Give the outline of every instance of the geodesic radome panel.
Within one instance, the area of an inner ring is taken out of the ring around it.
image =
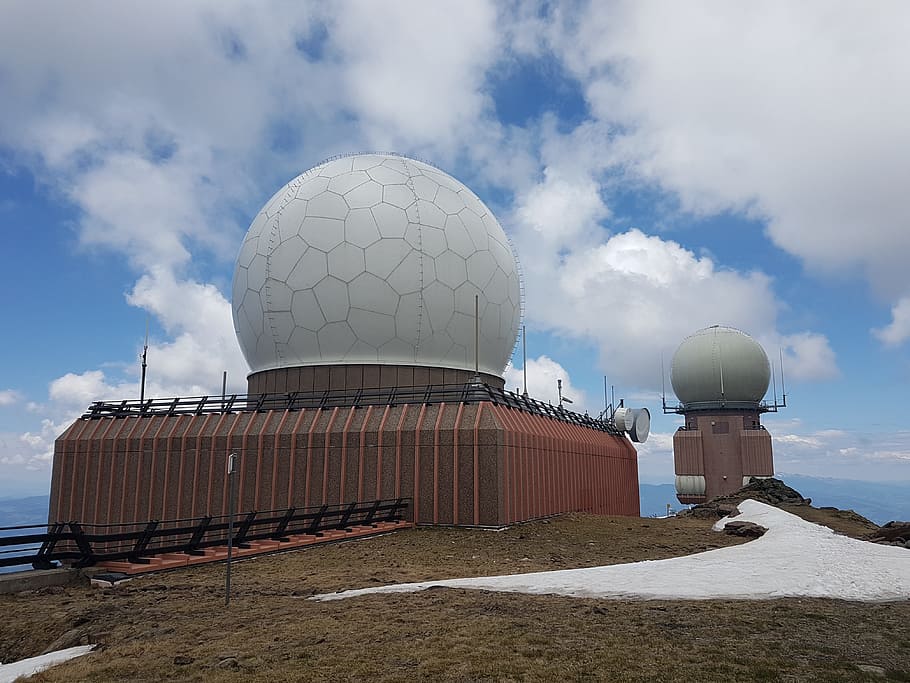
[[[235,331],[252,372],[282,367],[346,363],[401,364],[474,369],[475,294],[479,305],[479,371],[500,376],[513,350],[520,322],[520,284],[515,258],[505,234],[490,210],[464,185],[439,169],[405,157],[380,154],[361,154],[334,159],[301,174],[276,193],[255,218],[242,245],[235,269],[232,300]]]

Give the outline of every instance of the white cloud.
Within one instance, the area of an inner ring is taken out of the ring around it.
[[[445,2],[349,3],[338,8],[330,33],[332,42],[345,64],[340,74],[348,103],[360,116],[368,138],[379,145],[429,146],[451,150],[463,146],[472,133],[472,129],[489,104],[482,88],[487,71],[499,52],[500,40],[493,3],[482,1],[469,3]]]
[[[535,248],[553,256],[566,246],[576,244],[580,238],[590,238],[590,234],[598,222],[606,218],[610,212],[600,196],[600,187],[591,177],[584,177],[576,179],[563,177],[557,170],[548,167],[544,171],[544,182],[531,188],[518,198],[516,216],[517,221],[533,232]]]
[[[104,373],[98,369],[81,373],[68,373],[52,381],[49,387],[49,396],[51,400],[68,407],[77,409],[87,407],[91,401],[110,399],[116,398],[112,392],[116,390],[107,383]]]
[[[910,481],[910,432],[904,431],[865,433],[836,429],[818,430],[792,429],[793,424],[785,420],[778,424],[773,420],[766,420],[772,439],[776,471],[815,476],[876,481]]]
[[[243,390],[248,369],[236,339],[231,314],[231,304],[214,285],[176,278],[171,272],[163,268],[156,268],[141,277],[128,297],[129,302],[150,312],[156,317],[173,340],[152,345],[149,354],[150,371],[162,389],[171,395],[189,392],[193,394],[210,393],[213,388],[219,386],[222,372],[226,370],[232,387],[236,390]]]
[[[873,330],[873,334],[886,346],[898,346],[902,344],[910,338],[910,296],[904,296],[892,307],[892,322],[885,327]]]
[[[4,407],[14,405],[22,400],[22,396],[18,391],[10,389],[5,390],[0,390],[0,407]]]
[[[778,306],[770,278],[761,272],[742,273],[718,267],[709,257],[699,257],[676,243],[633,230],[611,236],[602,243],[577,241],[561,251],[534,249],[537,238],[533,226],[520,225],[517,242],[525,271],[533,274],[526,284],[528,321],[566,335],[594,340],[600,350],[600,364],[611,378],[628,386],[640,388],[660,387],[660,358],[668,364],[678,342],[696,330],[711,324],[729,324],[755,336],[773,338],[787,350],[789,376],[798,379],[820,379],[837,375],[836,360],[825,336],[808,332],[785,336],[776,331]]]
[[[823,380],[836,378],[841,374],[836,363],[835,354],[827,338],[821,334],[804,332],[799,334],[783,335],[776,340],[776,345],[783,350],[784,360],[784,381],[788,378],[799,380]],[[779,364],[779,359],[775,359],[773,352],[775,343],[766,343],[765,347],[773,366]],[[775,372],[779,373],[781,369],[777,368]],[[778,387],[779,392],[784,387]]]
[[[685,208],[706,215],[721,210],[744,211],[767,220],[767,234],[779,246],[803,260],[810,269],[828,273],[861,272],[877,290],[890,297],[906,294],[905,265],[910,254],[904,179],[910,174],[910,132],[904,122],[910,117],[910,95],[897,84],[910,81],[910,63],[905,58],[905,37],[900,29],[910,18],[910,6],[897,2],[886,3],[873,13],[856,4],[811,2],[792,3],[783,1],[753,5],[704,3],[666,4],[619,2],[607,13],[599,3],[590,3],[579,17],[556,12],[557,22],[541,29],[543,39],[583,82],[592,112],[600,125],[616,130],[611,163],[678,194]]]
[[[635,444],[638,457],[639,481],[647,483],[673,483],[675,477],[672,442],[674,433],[651,432],[646,442]]]
[[[527,391],[531,398],[558,406],[559,402],[558,380],[562,380],[562,396],[572,401],[564,404],[566,408],[579,413],[589,412],[595,415],[601,411],[595,409],[586,393],[574,386],[568,373],[564,367],[546,355],[542,355],[535,359],[527,359]],[[510,365],[504,373],[506,388],[520,393],[524,386],[524,374],[521,367],[516,368]]]

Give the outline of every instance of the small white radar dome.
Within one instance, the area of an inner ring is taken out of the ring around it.
[[[699,330],[681,343],[674,355],[671,370],[671,381],[674,392],[684,407],[694,408],[731,407],[756,407],[767,393],[770,379],[770,365],[764,350],[752,337],[737,329],[718,325]]]
[[[410,158],[387,154],[359,154],[330,160],[299,175],[275,194],[254,219],[242,245],[235,268],[232,303],[235,331],[251,371],[310,365],[367,363],[475,369],[475,295],[479,311],[479,371],[500,377],[514,347],[520,323],[521,307],[519,273],[511,245],[493,214],[470,189],[441,170]]]

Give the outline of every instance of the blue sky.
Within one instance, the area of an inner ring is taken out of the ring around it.
[[[495,212],[516,247],[525,277],[530,389],[539,397],[553,400],[558,377],[578,408],[600,411],[605,373],[621,397],[652,409],[654,436],[639,450],[642,481],[672,482],[671,439],[677,420],[660,415],[660,364],[686,335],[714,322],[738,326],[762,341],[773,360],[784,352],[790,408],[768,418],[778,472],[910,483],[910,425],[901,406],[910,375],[910,222],[905,183],[910,174],[910,98],[900,84],[910,81],[902,30],[910,16],[905,3],[883,3],[871,14],[858,3],[498,3],[475,0],[469,3],[339,2],[329,4],[224,2],[120,4],[6,3],[0,35],[0,232],[2,238],[0,368],[0,494],[46,491],[54,437],[93,400],[136,397],[145,320],[151,325],[149,392],[161,396],[215,393],[226,368],[233,390],[243,391],[246,369],[232,330],[229,296],[234,257],[250,221],[271,194],[296,174],[335,154],[386,149],[427,159],[470,185]],[[511,387],[520,385],[520,353],[506,376]]]

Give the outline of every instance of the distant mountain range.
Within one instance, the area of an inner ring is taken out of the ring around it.
[[[817,507],[831,506],[843,509],[851,509],[879,525],[895,520],[910,521],[910,481],[891,483],[885,483],[812,477],[792,474],[781,474],[777,476],[805,497],[812,499],[812,504]]]
[[[811,498],[815,507],[828,506],[853,510],[880,525],[893,520],[910,520],[910,483],[884,483],[810,477],[802,475],[780,474],[779,478],[806,497]],[[49,503],[49,495],[0,499],[0,527],[42,523],[46,521]],[[667,515],[667,504],[675,511],[683,507],[676,499],[675,486],[671,484],[640,484],[641,513],[642,517]]]
[[[49,495],[20,498],[8,498],[0,499],[0,527],[17,526],[31,524],[40,524],[47,521],[49,505]]]
[[[850,509],[880,525],[893,520],[910,520],[910,482],[894,483],[885,483],[811,477],[802,475],[779,474],[778,477],[805,497],[812,499],[812,504],[817,507],[828,506],[843,509]],[[641,516],[661,516],[667,514],[667,503],[675,510],[682,508],[676,498],[674,484],[640,484]]]

